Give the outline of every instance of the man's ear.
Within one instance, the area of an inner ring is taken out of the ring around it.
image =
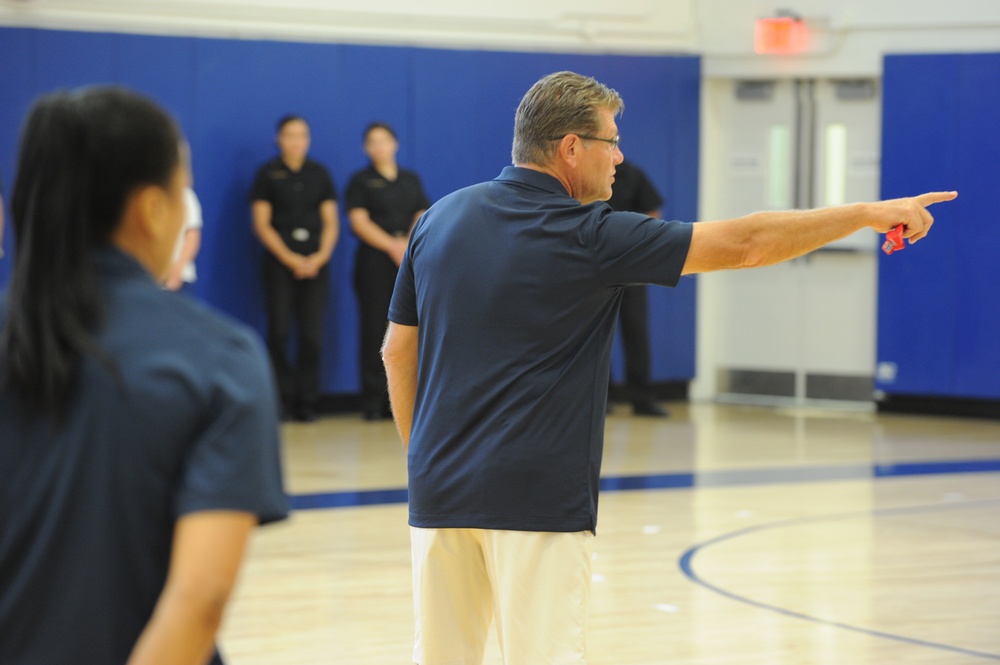
[[[579,160],[582,143],[580,139],[574,134],[567,134],[560,141],[557,151],[558,157],[569,166],[575,168]]]

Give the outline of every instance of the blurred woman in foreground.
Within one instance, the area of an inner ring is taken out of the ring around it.
[[[11,200],[14,266],[8,293],[0,295],[0,630],[0,663],[221,663],[213,643],[251,531],[257,524],[284,518],[288,505],[281,486],[274,392],[263,347],[250,329],[160,289],[183,218],[184,169],[179,156],[180,133],[172,120],[151,101],[119,88],[92,88],[46,95],[34,105],[24,126]]]

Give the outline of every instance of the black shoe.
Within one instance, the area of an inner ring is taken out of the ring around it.
[[[662,418],[670,416],[668,410],[652,399],[644,399],[633,402],[633,411],[635,415],[643,416],[658,417]]]

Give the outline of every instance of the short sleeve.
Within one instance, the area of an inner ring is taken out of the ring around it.
[[[600,280],[604,286],[621,286],[639,284],[655,284],[674,287],[680,279],[691,241],[692,225],[688,223],[658,220],[638,213],[614,212],[606,207],[600,211],[592,229],[593,236],[591,240]]]
[[[211,509],[254,513],[261,524],[286,518],[288,511],[288,500],[283,490],[279,452],[279,435],[276,400],[270,370],[261,343],[247,331],[238,331],[220,355],[213,379],[213,396],[206,410],[207,418],[187,454],[175,501],[175,517]]]
[[[413,251],[418,242],[415,240],[410,243],[405,253],[398,272],[388,313],[388,320],[398,324],[412,326],[418,325],[415,279],[413,268]]]
[[[268,175],[268,165],[264,165],[258,170],[251,188],[249,196],[249,201],[262,201],[273,202],[273,193],[271,185],[271,181]]]
[[[367,194],[367,189],[365,186],[365,179],[362,172],[358,172],[353,175],[349,183],[346,193],[346,208],[349,210],[355,208],[359,208],[370,209]]]

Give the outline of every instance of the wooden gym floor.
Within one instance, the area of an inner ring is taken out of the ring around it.
[[[1000,422],[838,411],[674,404],[667,420],[636,418],[621,406],[608,420],[589,638],[590,665],[825,665],[908,664],[971,665],[1000,660]],[[303,665],[316,664],[401,665],[411,663],[413,625],[405,496],[405,460],[392,423],[367,423],[353,415],[284,426],[285,481],[298,509],[288,522],[259,529],[223,629],[221,644],[229,665]],[[486,653],[486,665],[501,663],[494,637]]]

